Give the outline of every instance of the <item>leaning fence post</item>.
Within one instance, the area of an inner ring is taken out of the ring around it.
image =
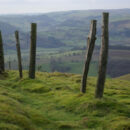
[[[97,98],[101,98],[103,97],[104,87],[106,76],[107,65],[108,55],[109,38],[109,26],[108,28],[109,24],[109,13],[103,13],[102,33],[102,41],[100,53],[99,66],[98,77],[95,96]]]
[[[95,44],[96,38],[96,25],[97,21],[96,20],[92,20],[91,22],[90,33],[88,37],[87,44],[87,52],[85,62],[83,73],[82,79],[81,90],[82,93],[85,93],[86,91],[87,76],[88,76],[89,67],[93,52]]]
[[[0,73],[4,72],[5,70],[4,60],[4,56],[3,43],[1,31],[0,32]]]
[[[22,70],[22,64],[21,53],[20,46],[19,33],[18,31],[15,31],[16,45],[17,53],[18,61],[19,75],[21,79],[23,77]]]
[[[31,39],[30,52],[30,58],[29,71],[29,78],[34,79],[35,77],[35,71],[36,57],[36,46],[37,32],[37,27],[36,23],[32,23],[31,26]]]

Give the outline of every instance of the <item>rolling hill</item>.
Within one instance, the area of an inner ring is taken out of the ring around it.
[[[15,50],[16,46],[15,48],[16,44],[15,46],[16,42],[15,41],[14,32],[17,30],[19,30],[20,34],[20,38],[21,46],[22,49],[28,49],[29,45],[30,38],[30,34],[21,30],[20,27],[17,27],[13,25],[10,25],[10,23],[2,22],[0,22],[0,30],[1,30],[3,35],[4,47],[7,49],[11,50]],[[47,48],[55,48],[65,46],[65,44],[61,41],[58,39],[51,36],[42,35],[38,35],[37,38],[37,43],[38,47]]]
[[[95,77],[88,77],[88,84],[87,93],[83,95],[79,91],[80,89],[81,75],[77,75],[64,73],[45,73],[37,72],[36,79],[34,80],[28,79],[27,72],[28,71],[24,71],[24,78],[19,80],[18,75],[18,71],[9,71],[4,74],[4,76],[0,75],[0,129],[3,130],[7,129],[10,130],[71,130],[88,130],[92,129],[99,130],[105,129],[106,130],[129,130],[130,128],[130,85],[130,81],[115,79],[107,79],[105,86],[104,99],[100,100],[94,98],[96,79]]]
[[[5,46],[6,44],[9,49],[10,47],[7,43],[11,41],[14,47],[15,46],[14,41],[15,40],[12,41],[13,37],[12,30],[15,31],[17,28],[20,32],[24,33],[24,36],[21,41],[24,45],[22,46],[27,49],[25,42],[29,34],[30,30],[30,23],[35,21],[38,25],[38,30],[39,42],[38,46],[51,48],[56,47],[63,46],[65,44],[70,47],[71,46],[85,46],[85,43],[86,37],[89,31],[90,22],[93,18],[94,19],[98,20],[98,40],[96,44],[100,46],[101,25],[101,20],[102,12],[106,11],[110,12],[110,44],[113,45],[118,45],[129,46],[130,37],[129,39],[130,31],[130,9],[118,9],[116,10],[90,10],[76,11],[58,12],[42,14],[22,15],[1,15],[0,18],[0,24],[7,24],[7,27],[2,25],[0,25],[0,29],[4,32],[2,33],[6,33],[10,32],[10,27],[12,32],[8,34],[8,36],[4,37],[5,41],[6,39]],[[51,37],[54,41],[54,43],[51,42],[51,40],[46,43],[46,39],[44,42],[44,37],[49,38]],[[48,46],[45,44],[49,44]],[[6,40],[7,39],[11,40]]]

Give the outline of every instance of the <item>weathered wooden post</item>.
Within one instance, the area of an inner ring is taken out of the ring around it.
[[[20,46],[19,33],[18,31],[15,31],[16,44],[17,54],[18,61],[19,75],[21,79],[23,77],[22,70],[22,64],[21,53]]]
[[[83,72],[82,83],[81,88],[81,92],[84,93],[86,92],[86,87],[87,79],[89,68],[90,63],[92,56],[95,44],[96,38],[96,27],[97,21],[96,20],[92,20],[91,22],[90,31],[87,42],[87,51],[85,63]]]
[[[30,58],[29,71],[29,78],[34,79],[35,77],[35,71],[36,57],[36,46],[37,32],[37,27],[36,23],[32,23],[31,26],[31,39],[30,52]]]
[[[11,69],[11,60],[9,56],[8,67],[10,71]]]
[[[104,87],[106,76],[107,65],[108,55],[109,39],[109,26],[108,28],[109,24],[109,13],[103,13],[102,33],[102,41],[100,53],[99,66],[98,77],[95,96],[97,98],[102,98],[103,96],[104,91]]]
[[[5,71],[4,60],[4,56],[3,43],[1,31],[0,32],[0,74]]]

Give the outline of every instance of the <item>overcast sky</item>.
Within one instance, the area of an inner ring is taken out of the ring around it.
[[[25,13],[39,13],[50,12],[57,11],[72,10],[76,10],[93,9],[113,9],[126,8],[130,8],[130,0],[0,0],[0,14],[4,14]]]

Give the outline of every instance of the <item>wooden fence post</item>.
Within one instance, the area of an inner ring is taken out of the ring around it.
[[[29,78],[34,79],[35,77],[35,71],[36,57],[36,46],[37,32],[37,27],[36,23],[32,23],[31,26],[31,39],[30,52],[30,59],[29,72]]]
[[[109,13],[103,13],[102,33],[102,41],[100,53],[99,66],[98,77],[95,96],[97,98],[102,98],[103,96],[104,91],[104,87],[106,76],[107,65],[108,55],[109,38],[109,26],[108,28],[109,24]]]
[[[96,27],[97,21],[96,20],[92,20],[91,22],[90,31],[87,42],[87,51],[85,63],[83,72],[82,83],[81,88],[81,92],[84,93],[86,92],[86,87],[87,79],[89,68],[90,63],[92,56],[95,44],[96,38]]]
[[[8,66],[9,70],[13,69],[11,67],[11,58],[9,56]]]
[[[0,30],[0,74],[5,71],[4,59],[4,55],[3,44],[2,35]]]
[[[18,31],[15,31],[16,45],[17,53],[18,61],[19,75],[21,79],[23,77],[22,70],[22,64],[21,53],[20,46],[19,33]]]

